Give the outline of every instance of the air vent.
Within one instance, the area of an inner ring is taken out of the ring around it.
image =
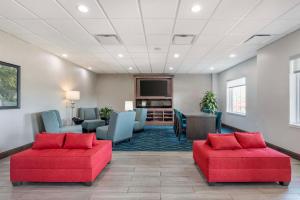
[[[191,35],[181,34],[180,35],[178,34],[176,35],[174,35],[173,38],[172,43],[175,45],[192,45],[195,38],[195,35]]]
[[[120,40],[117,35],[111,34],[106,34],[104,35],[97,35],[95,36],[98,41],[103,45],[120,45],[121,41],[120,43]]]
[[[273,35],[267,34],[257,34],[253,35],[245,41],[244,42],[244,43],[257,44],[261,44],[265,43],[274,37],[271,36]]]

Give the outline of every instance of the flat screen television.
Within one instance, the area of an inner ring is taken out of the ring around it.
[[[160,96],[167,97],[168,95],[168,80],[140,80],[140,96]]]

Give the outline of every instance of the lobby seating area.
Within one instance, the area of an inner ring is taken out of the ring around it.
[[[0,8],[0,200],[300,200],[300,0],[1,0]]]

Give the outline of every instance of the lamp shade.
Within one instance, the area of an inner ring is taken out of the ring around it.
[[[125,111],[132,111],[133,109],[133,101],[125,101]]]
[[[80,91],[67,91],[66,94],[66,99],[68,100],[72,100],[72,101],[76,100],[80,100]]]

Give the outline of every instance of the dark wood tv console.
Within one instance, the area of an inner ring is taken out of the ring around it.
[[[148,110],[147,115],[147,119],[146,124],[149,125],[170,125],[174,124],[173,119],[173,77],[172,75],[136,75],[135,78],[135,107],[138,108],[147,108]],[[160,80],[167,81],[167,95],[165,96],[141,96],[140,89],[140,81],[142,80]]]

